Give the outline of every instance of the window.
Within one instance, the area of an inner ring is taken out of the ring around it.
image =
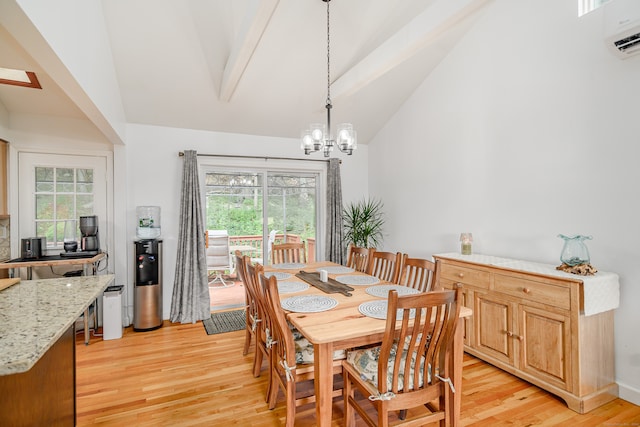
[[[260,262],[269,263],[270,243],[293,242],[305,242],[308,260],[315,260],[322,247],[324,211],[319,208],[324,205],[324,193],[321,189],[325,184],[326,163],[312,165],[310,161],[303,166],[311,165],[306,170],[274,167],[267,169],[241,167],[219,167],[203,165],[201,169],[202,174],[205,223],[208,230],[226,230],[230,237],[231,249],[242,248],[245,254]]]
[[[46,237],[47,247],[62,247],[64,235],[64,227],[67,220],[76,220],[81,216],[93,214],[94,188],[94,170],[85,168],[47,167],[36,166],[35,171],[35,198],[36,208],[35,223],[36,235]],[[80,236],[79,225],[76,221],[76,236]]]
[[[105,248],[108,240],[107,225],[107,158],[98,156],[62,155],[19,152],[19,181],[18,204],[20,208],[18,222],[19,238],[46,237],[47,248],[53,255],[63,248],[64,229],[65,221],[71,219],[76,221],[76,237],[80,238],[78,219],[84,215],[98,215],[101,250]]]
[[[592,11],[602,6],[611,0],[578,0],[578,15],[579,17]]]

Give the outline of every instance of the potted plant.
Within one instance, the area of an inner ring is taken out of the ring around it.
[[[343,210],[344,241],[347,245],[351,244],[358,247],[362,247],[366,248],[379,246],[383,239],[382,228],[384,224],[383,205],[382,201],[378,199],[363,199],[362,201],[349,203]]]

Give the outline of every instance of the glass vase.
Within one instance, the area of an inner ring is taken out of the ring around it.
[[[560,234],[557,236],[564,240],[564,244],[560,258],[561,262],[570,266],[574,266],[582,264],[586,264],[590,263],[590,258],[588,250],[584,240],[588,240],[592,239],[592,236],[584,236],[580,235],[570,236]]]

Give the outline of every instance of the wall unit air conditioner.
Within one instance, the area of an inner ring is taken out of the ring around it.
[[[640,0],[613,0],[604,5],[604,29],[605,41],[609,49],[617,56],[624,59],[636,54],[640,53]]]

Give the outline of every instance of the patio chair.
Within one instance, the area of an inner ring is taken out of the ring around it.
[[[381,280],[393,283],[397,283],[399,277],[402,260],[402,254],[399,252],[396,253],[379,251],[375,251],[370,256],[367,274],[374,276]]]
[[[213,271],[214,278],[209,281],[209,286],[215,286],[218,282],[223,287],[230,287],[234,285],[234,282],[225,280],[223,274],[228,271],[231,272],[232,268],[231,256],[229,248],[229,236],[227,230],[208,230],[208,243],[206,251],[207,271]]]
[[[345,418],[345,424],[349,427],[355,426],[355,410],[370,426],[379,425],[387,426],[391,412],[399,411],[399,425],[405,423],[413,426],[424,425],[438,421],[441,427],[445,426],[453,405],[448,405],[453,392],[450,374],[453,370],[450,362],[454,335],[461,306],[461,291],[436,291],[399,297],[396,290],[389,292],[386,327],[381,346],[350,351],[343,363]],[[367,410],[372,406],[377,413],[377,419],[372,418]],[[397,310],[402,313],[401,327],[397,327],[396,322],[399,316]],[[364,398],[356,396],[356,389]]]
[[[423,292],[427,292],[435,289],[438,278],[438,263],[435,263],[429,260],[417,258],[410,258],[404,253],[400,277],[397,283],[400,285],[409,287]]]

